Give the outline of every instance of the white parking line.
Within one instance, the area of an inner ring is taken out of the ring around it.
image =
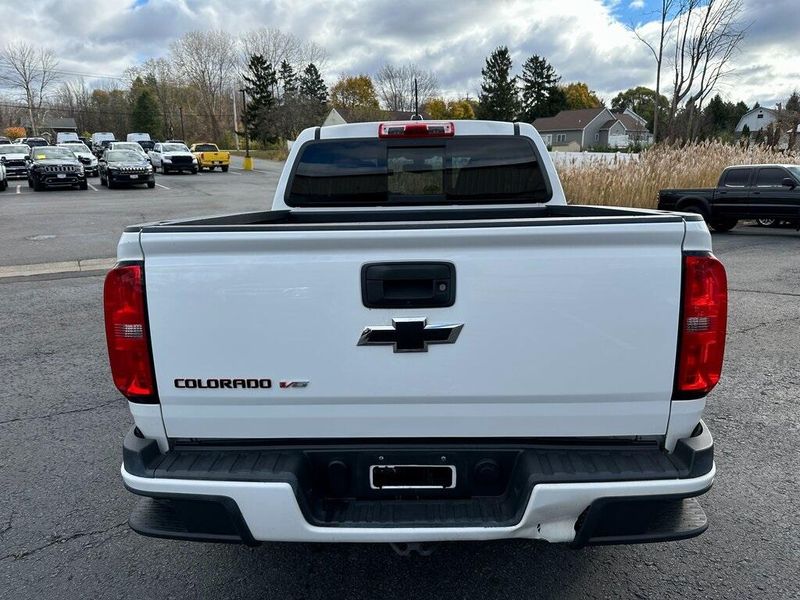
[[[87,183],[89,188],[94,191],[97,192],[98,190],[95,186],[90,183]]]
[[[156,186],[166,190],[170,190],[170,188],[165,186],[158,183],[155,183]]]
[[[21,185],[17,185],[16,188],[16,194],[21,194]]]

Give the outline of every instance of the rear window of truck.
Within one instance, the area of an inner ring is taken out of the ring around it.
[[[364,139],[324,140],[306,143],[300,151],[288,184],[285,201],[290,206],[345,206],[399,204],[539,203],[548,201],[552,195],[531,140],[527,137],[463,136],[446,139],[404,140]]]

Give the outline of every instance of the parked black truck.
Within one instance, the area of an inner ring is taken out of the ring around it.
[[[787,221],[800,223],[800,165],[769,164],[732,166],[723,170],[716,188],[692,189],[667,189],[659,191],[658,208],[662,210],[675,210],[701,214],[713,230],[722,232],[731,230],[739,220],[754,219],[765,225]]]

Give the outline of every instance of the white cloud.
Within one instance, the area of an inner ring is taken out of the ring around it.
[[[654,62],[648,50],[633,37],[616,15],[620,5],[608,0],[572,0],[555,3],[550,0],[462,0],[457,3],[422,0],[236,0],[150,0],[135,8],[132,0],[124,10],[116,0],[82,0],[80,12],[61,0],[39,0],[20,12],[14,3],[0,3],[0,22],[13,23],[15,32],[35,32],[36,42],[51,46],[58,52],[63,70],[101,75],[117,75],[146,57],[166,55],[171,40],[192,29],[221,28],[234,34],[256,27],[276,27],[325,47],[329,54],[325,76],[329,84],[341,73],[373,73],[383,62],[415,62],[436,72],[445,94],[477,96],[484,59],[497,45],[509,46],[517,68],[531,53],[547,57],[565,81],[584,81],[606,99],[633,85],[655,85]],[[784,16],[793,13],[797,0],[774,0],[767,12],[753,0],[745,0],[750,31],[733,63],[734,72],[719,89],[727,99],[770,104],[783,99],[800,83],[800,63],[796,60],[800,46],[794,22]],[[638,9],[643,0],[632,0],[627,6]],[[654,31],[655,23],[644,24],[644,31]],[[666,69],[662,78],[668,87],[669,73]]]
[[[632,0],[629,5],[629,8],[637,10],[640,10],[644,8],[645,4],[644,0]]]

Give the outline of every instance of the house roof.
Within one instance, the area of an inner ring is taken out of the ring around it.
[[[614,113],[616,119],[620,121],[627,131],[633,131],[642,132],[647,131],[647,127],[634,117],[629,114],[622,112],[619,113]]]
[[[606,108],[600,107],[600,108],[569,110],[565,110],[552,117],[540,118],[534,121],[533,126],[539,131],[582,130],[593,120],[599,116]]]
[[[614,126],[613,125],[617,123],[617,118],[608,120],[601,125],[599,129],[602,130],[607,130]]]

